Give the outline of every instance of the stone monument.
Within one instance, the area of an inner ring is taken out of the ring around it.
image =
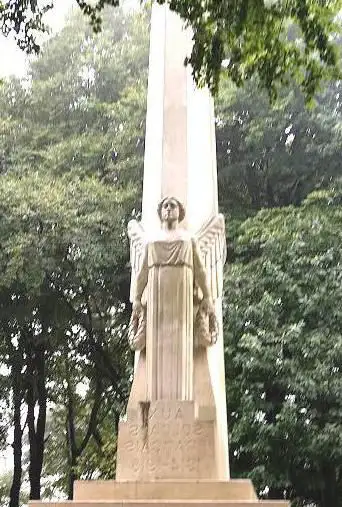
[[[181,478],[205,478],[225,480],[229,478],[228,443],[221,307],[222,274],[225,257],[225,231],[223,217],[218,214],[216,153],[213,103],[208,90],[198,90],[193,82],[190,69],[184,66],[185,57],[191,50],[191,34],[183,28],[182,20],[165,6],[154,5],[152,9],[144,171],[142,222],[130,224],[132,277],[131,298],[135,303],[135,283],[144,255],[144,244],[149,243],[149,250],[160,235],[161,204],[166,196],[173,197],[181,204],[180,228],[196,255],[189,251],[189,287],[192,277],[195,284],[182,301],[172,290],[181,291],[180,287],[172,289],[155,281],[166,292],[153,299],[149,285],[143,301],[143,310],[146,314],[146,348],[133,345],[136,349],[135,374],[127,409],[127,421],[120,423],[117,478],[121,480],[133,479],[146,480]],[[215,311],[218,332],[213,346],[204,346],[195,328],[201,319],[206,301]],[[159,324],[153,319],[152,312],[158,320],[157,304],[161,305],[163,328],[159,343]],[[156,466],[157,453],[163,449],[169,455]],[[186,271],[185,262],[179,262],[180,267],[167,268],[173,273]],[[163,237],[173,234],[163,227]],[[169,392],[159,386],[163,381]],[[172,412],[176,417],[166,419]],[[145,424],[141,430],[142,417]]]
[[[220,479],[227,478],[227,450],[217,430],[216,408],[206,348],[217,345],[219,330],[214,303],[221,295],[222,286],[217,270],[221,272],[225,256],[225,233],[224,220],[221,215],[214,216],[200,230],[197,236],[192,236],[189,231],[179,226],[185,219],[186,213],[182,204],[175,197],[164,197],[158,205],[158,211],[161,227],[149,235],[144,232],[142,226],[135,221],[130,224],[132,276],[132,293],[133,311],[129,330],[130,342],[133,349],[139,352],[131,394],[127,409],[127,420],[120,423],[118,447],[117,476],[119,480],[197,479],[202,478]]]
[[[183,28],[182,21],[165,6],[154,4],[152,10],[142,218],[141,223],[134,221],[129,224],[132,269],[131,296],[133,307],[129,330],[129,342],[135,353],[134,377],[126,413],[119,425],[116,481],[76,481],[74,488],[74,504],[101,507],[106,504],[141,506],[172,504],[178,506],[215,504],[238,507],[288,507],[288,502],[259,501],[249,480],[229,480],[228,441],[222,325],[222,274],[226,251],[224,218],[218,212],[216,156],[213,103],[207,90],[197,90],[192,80],[190,69],[184,66],[185,57],[191,50],[191,33]],[[31,507],[41,506],[42,502],[30,502]]]

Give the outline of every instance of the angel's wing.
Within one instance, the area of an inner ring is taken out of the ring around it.
[[[211,294],[214,300],[222,295],[223,281],[223,266],[225,262],[227,253],[226,249],[225,226],[224,216],[222,214],[218,214],[210,219],[199,231],[196,236],[197,243],[200,251],[205,268],[207,276],[208,285],[211,290]]]
[[[144,230],[141,224],[135,220],[131,220],[128,224],[128,235],[130,239],[130,253],[131,275],[130,297],[130,301],[133,302],[135,290],[136,280],[138,274],[142,266],[145,248],[145,235]]]

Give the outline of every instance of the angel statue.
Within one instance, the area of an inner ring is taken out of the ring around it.
[[[162,225],[155,237],[147,238],[141,224],[134,220],[129,223],[128,232],[131,242],[131,264],[132,268],[131,297],[133,307],[129,330],[129,338],[131,349],[144,352],[146,357],[147,399],[151,400],[166,399],[191,400],[192,395],[194,347],[206,347],[215,343],[218,333],[214,302],[220,295],[222,288],[222,268],[226,255],[224,219],[222,215],[218,215],[210,220],[195,237],[191,237],[190,233],[178,225],[185,217],[185,207],[174,197],[166,197],[159,203],[157,211]]]

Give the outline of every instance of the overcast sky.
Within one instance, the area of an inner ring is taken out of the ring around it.
[[[18,76],[24,76],[27,69],[27,58],[24,52],[18,48],[14,40],[10,38],[6,38],[2,35],[0,35],[0,77],[15,74]],[[57,0],[56,4],[59,5],[57,9],[55,8],[46,15],[45,20],[50,26],[53,32],[60,30],[63,26],[65,17],[68,12],[75,4],[74,0]]]
[[[0,78],[14,74],[19,77],[23,77],[27,70],[28,59],[23,51],[20,50],[13,39],[6,38],[0,34]],[[56,33],[63,27],[66,15],[72,8],[79,9],[75,0],[55,0],[55,4],[59,7],[53,9],[46,14],[44,21],[51,27],[52,33]],[[123,0],[119,3],[123,6],[124,10],[136,9],[139,8],[140,0]],[[89,3],[96,3],[96,0],[89,0]]]

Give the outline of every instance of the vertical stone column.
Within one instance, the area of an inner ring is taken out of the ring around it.
[[[151,23],[149,71],[145,144],[144,178],[143,189],[142,220],[145,230],[160,226],[156,212],[157,206],[163,196],[174,195],[186,205],[188,198],[188,168],[187,135],[188,130],[187,119],[188,114],[187,105],[187,97],[188,71],[183,64],[189,45],[189,34],[182,30],[181,20],[165,6],[153,5]]]
[[[184,60],[191,50],[191,32],[184,29],[182,20],[165,6],[154,4],[152,10],[148,94],[147,109],[142,219],[145,230],[151,230],[159,225],[156,211],[159,200],[168,195],[175,196],[184,203],[187,213],[185,226],[194,233],[209,219],[218,213],[216,150],[213,102],[208,90],[196,88],[191,76],[191,69],[184,67]],[[219,463],[220,479],[227,479],[229,474],[227,424],[222,325],[222,302],[216,301],[220,332],[218,343],[207,351],[206,361],[209,366],[210,381],[216,412],[216,451]]]

